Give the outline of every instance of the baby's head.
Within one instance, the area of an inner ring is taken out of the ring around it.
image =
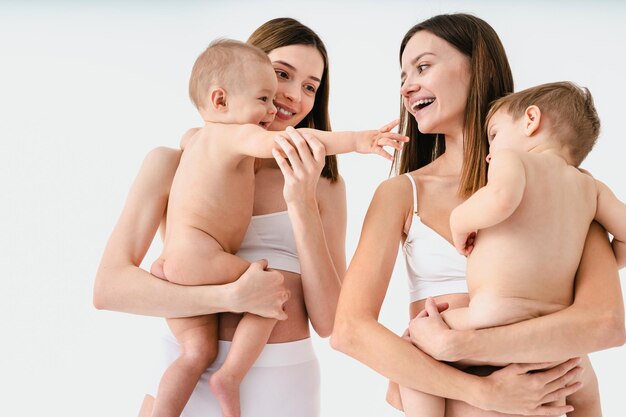
[[[242,124],[248,123],[257,124],[265,128],[273,121],[276,111],[273,102],[277,86],[277,80],[269,58],[264,52],[253,46],[234,40],[221,39],[213,42],[207,48],[197,59],[192,70],[189,85],[190,97],[205,121]]]
[[[541,85],[502,97],[493,103],[487,117],[487,132],[492,150],[505,147],[519,147],[521,139],[535,136],[554,142],[564,151],[566,158],[571,165],[578,166],[592,149],[599,135],[600,123],[591,94],[587,88],[582,88],[570,82],[556,82]]]

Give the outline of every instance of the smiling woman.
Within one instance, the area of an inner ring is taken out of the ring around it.
[[[327,156],[317,139],[295,136],[293,146],[285,141],[279,144],[289,157],[289,164],[279,154],[273,159],[259,159],[255,162],[253,214],[237,255],[250,262],[265,258],[271,267],[281,272],[289,298],[282,311],[269,314],[237,305],[219,310],[219,355],[211,366],[203,372],[182,414],[188,416],[222,415],[216,396],[222,392],[213,384],[213,393],[208,386],[216,380],[216,370],[225,363],[227,354],[238,355],[247,350],[232,344],[244,310],[284,320],[277,323],[240,388],[241,414],[262,417],[293,416],[318,417],[320,408],[320,380],[318,363],[310,340],[309,321],[320,337],[328,337],[331,331],[342,277],[345,269],[345,229],[346,219],[345,188],[337,169],[335,156]],[[191,295],[212,288],[201,285],[185,288],[187,295],[172,296],[177,287],[145,274],[139,265],[159,224],[165,229],[165,215],[170,187],[181,156],[180,150],[159,148],[148,156],[131,192],[119,226],[111,237],[98,274],[94,296],[96,307],[169,317],[185,317],[216,312],[213,305],[199,311],[191,308]],[[328,66],[324,45],[312,30],[293,19],[283,18],[266,22],[251,36],[249,43],[259,47],[269,55],[278,82],[275,104],[278,113],[267,129],[276,131],[295,126],[329,130],[328,109]],[[262,298],[268,290],[281,305],[286,298],[278,283],[269,286],[257,279],[256,287],[237,292],[247,297]],[[164,357],[161,367],[167,369],[183,349],[168,333],[163,340]],[[242,286],[247,275],[277,274],[261,271],[267,263],[253,265],[234,285]],[[139,416],[153,415],[154,396],[147,395]],[[143,279],[139,287],[159,286],[153,291],[144,293],[132,291],[137,275]],[[165,315],[158,307],[164,299],[172,300]],[[121,264],[125,266],[124,271],[112,267]],[[123,239],[128,245],[117,245]]]
[[[275,104],[277,108],[277,120],[274,124],[278,130],[294,125],[293,121],[301,119],[300,115],[307,115],[312,109],[315,102],[315,96],[322,80],[316,74],[322,74],[324,67],[324,58],[316,47],[305,45],[290,45],[272,50],[268,55],[274,67],[280,88],[275,100]],[[297,61],[300,67],[294,67],[289,61]]]
[[[401,130],[412,138],[395,162],[399,175],[384,182],[378,187],[367,213],[358,247],[348,269],[340,297],[332,340],[334,347],[361,361],[402,387],[391,384],[388,400],[408,415],[495,416],[501,413],[520,415],[555,415],[572,411],[572,407],[556,402],[580,389],[578,359],[565,359],[624,343],[623,306],[615,262],[609,243],[596,224],[591,226],[576,279],[575,301],[572,305],[556,313],[510,325],[478,330],[457,331],[448,329],[437,310],[467,306],[466,259],[457,252],[451,242],[450,217],[451,211],[486,183],[486,159],[488,144],[484,134],[488,108],[491,102],[513,91],[512,73],[500,39],[491,26],[480,18],[465,14],[436,15],[412,27],[403,38],[400,48],[402,94]],[[411,328],[403,337],[393,334],[379,320],[379,313],[386,294],[399,244],[405,255],[410,291]],[[482,363],[525,363],[509,365],[482,378],[436,361],[432,357],[448,361],[465,360]],[[597,408],[597,386],[591,377],[587,389],[586,404],[572,398],[582,413]],[[459,332],[457,344],[464,347],[473,342],[474,350],[459,358],[445,355],[453,344],[449,332]],[[448,399],[445,403],[438,401],[428,410],[416,401],[415,390]],[[432,348],[433,341],[441,341],[440,350]],[[592,285],[597,291],[580,291]],[[571,326],[577,328],[576,332],[564,331]],[[487,352],[480,357],[475,356],[476,351]],[[500,336],[484,340],[495,332]],[[520,326],[526,337],[519,338]],[[552,364],[541,363],[549,360],[560,361]],[[543,370],[529,374],[529,370]]]

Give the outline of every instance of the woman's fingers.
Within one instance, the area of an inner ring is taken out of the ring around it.
[[[309,147],[313,155],[314,160],[319,164],[320,162],[321,164],[325,163],[326,152],[325,147],[316,137],[308,134],[303,134],[304,139],[306,140]]]
[[[576,366],[580,363],[580,358],[572,358],[568,360],[560,362],[543,362],[539,363],[517,364],[516,365],[520,373],[526,373],[530,371],[544,371],[544,375],[549,372],[555,373],[557,369],[562,370],[562,374],[558,375],[551,379],[545,381],[546,383],[558,378],[563,375],[568,371]]]
[[[580,378],[583,371],[582,367],[574,367],[562,376],[553,381],[549,382],[546,386],[546,396],[550,395],[550,393],[556,392],[561,389],[565,387],[570,386],[575,383],[580,382]]]
[[[557,381],[567,375],[574,370],[575,370],[580,363],[581,359],[579,358],[573,358],[548,369],[544,368],[543,369],[547,369],[541,372],[540,374],[543,379],[543,383],[546,384]],[[535,369],[542,369],[542,368],[534,368]],[[534,370],[532,368],[528,370]]]
[[[303,136],[297,131],[292,127],[287,127],[286,132],[289,136],[292,142],[295,146],[298,152],[299,157],[305,165],[313,163],[313,156],[307,142]]]
[[[278,134],[275,138],[276,143],[277,143],[286,155],[292,168],[294,171],[302,169],[302,161],[296,149],[288,140]]]
[[[272,153],[275,160],[284,177],[286,178],[290,178],[293,174],[291,167],[283,155],[276,149],[272,149]]]
[[[543,403],[546,404],[557,401],[561,400],[574,393],[583,387],[583,383],[577,380],[577,382],[567,385],[548,394],[544,398]]]

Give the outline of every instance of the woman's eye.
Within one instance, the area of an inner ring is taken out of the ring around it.
[[[304,86],[304,89],[308,92],[315,94],[316,90],[315,86],[308,84]]]
[[[420,73],[421,73],[429,67],[429,65],[425,64],[421,64],[416,67],[419,74]]]
[[[286,71],[280,70],[276,70],[275,72],[277,77],[280,78],[284,79],[288,79],[289,77],[288,73]]]

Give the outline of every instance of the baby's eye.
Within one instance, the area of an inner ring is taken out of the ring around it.
[[[263,102],[267,102],[269,99],[269,97],[265,96],[264,97],[260,97],[259,100],[261,100]]]

